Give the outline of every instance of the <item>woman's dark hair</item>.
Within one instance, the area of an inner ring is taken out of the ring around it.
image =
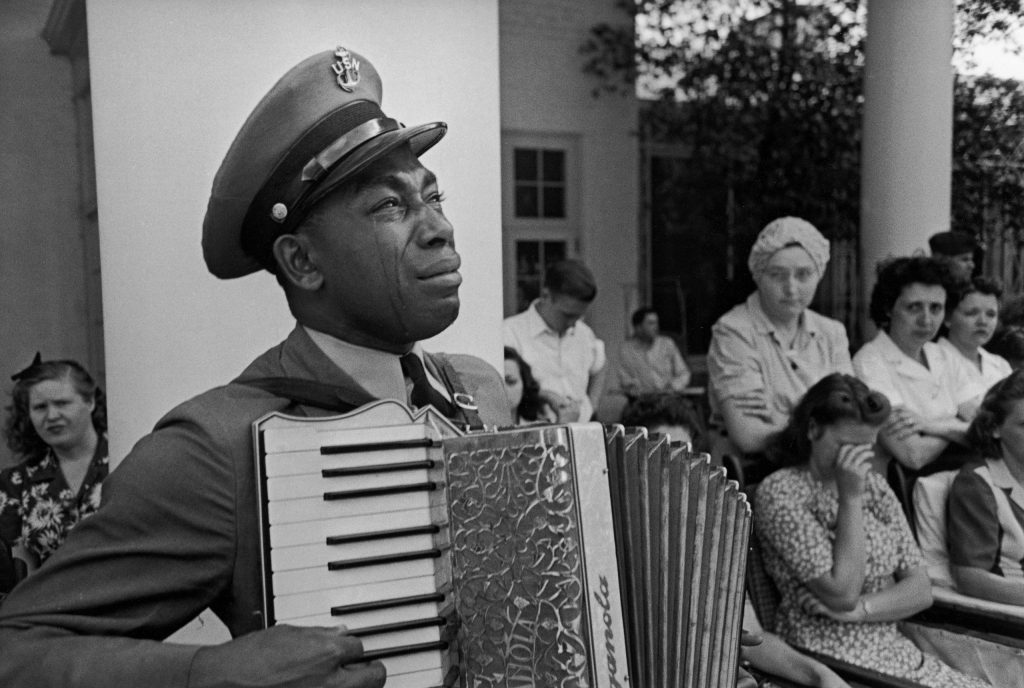
[[[1011,406],[1014,402],[1024,399],[1024,370],[1015,370],[1008,376],[993,385],[986,393],[978,411],[968,429],[966,439],[968,445],[979,451],[986,457],[1001,458],[1001,443],[994,433],[1005,421]]]
[[[517,408],[513,410],[519,419],[534,421],[538,419],[542,405],[540,397],[540,386],[532,374],[531,368],[513,347],[504,346],[504,359],[514,361],[518,366],[523,386],[523,392],[521,400]]]
[[[629,403],[622,412],[621,423],[627,426],[641,426],[649,429],[661,425],[675,425],[685,427],[696,442],[701,434],[702,424],[691,404],[684,398],[677,394],[669,393],[655,393],[642,395]]]
[[[808,390],[793,411],[789,423],[779,436],[773,448],[773,458],[776,465],[781,466],[802,464],[809,460],[811,447],[810,435],[812,422],[818,430],[841,421],[850,421],[871,426],[880,426],[890,414],[891,406],[886,396],[869,388],[859,378],[839,373],[833,373],[823,378]]]
[[[92,417],[93,426],[100,435],[105,434],[107,429],[105,395],[84,367],[72,360],[54,360],[36,363],[17,375],[17,379],[11,393],[12,402],[8,407],[3,430],[7,445],[15,454],[32,458],[41,457],[47,453],[48,446],[38,435],[31,421],[29,410],[29,394],[32,387],[41,382],[69,379],[77,393],[88,402],[95,401]]]
[[[695,423],[690,407],[683,398],[678,395],[669,393],[655,393],[640,396],[625,407],[622,414],[622,421],[623,425],[651,427],[662,425],[680,425],[688,428],[691,432],[695,432],[699,429]]]
[[[939,259],[927,256],[912,256],[891,259],[879,263],[877,280],[872,290],[869,308],[870,319],[881,329],[886,330],[890,322],[890,313],[905,288],[916,283],[932,286],[940,286],[948,293],[953,280],[947,265]]]

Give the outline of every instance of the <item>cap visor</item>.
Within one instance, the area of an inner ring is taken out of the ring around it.
[[[337,186],[365,169],[374,162],[407,143],[413,153],[418,156],[430,149],[445,135],[448,126],[443,122],[432,122],[413,127],[409,127],[381,134],[365,142],[355,149],[333,168],[304,205],[312,205],[333,191]]]

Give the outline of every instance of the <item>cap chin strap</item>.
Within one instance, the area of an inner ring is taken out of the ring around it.
[[[382,134],[403,128],[402,124],[391,118],[384,117],[365,122],[343,135],[312,158],[303,168],[301,178],[302,182],[317,181],[323,177],[336,163],[363,143]]]

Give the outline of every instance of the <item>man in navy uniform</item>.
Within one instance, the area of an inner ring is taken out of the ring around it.
[[[371,63],[355,53],[342,48],[314,55],[290,70],[262,99],[236,136],[215,178],[203,230],[204,257],[212,274],[229,279],[265,269],[276,275],[298,324],[286,340],[256,359],[236,380],[179,405],[139,442],[105,484],[103,506],[80,526],[47,564],[17,587],[0,608],[0,686],[131,686],[197,688],[209,686],[382,686],[385,672],[380,662],[363,662],[361,642],[336,628],[263,627],[256,496],[251,423],[272,410],[311,415],[339,413],[374,399],[397,398],[417,407],[430,403],[466,426],[512,422],[501,379],[491,366],[470,356],[427,355],[417,343],[448,328],[459,312],[460,261],[435,177],[417,158],[446,134],[443,122],[406,128],[380,111],[381,82]],[[231,630],[233,641],[203,648],[159,642],[209,606]]]

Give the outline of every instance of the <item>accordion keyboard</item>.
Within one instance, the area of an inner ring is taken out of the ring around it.
[[[387,427],[335,430],[315,433],[287,428],[269,428],[262,430],[260,460],[264,537],[264,561],[271,562],[263,580],[268,623],[325,626],[343,625],[362,640],[367,659],[380,659],[387,667],[389,688],[425,688],[454,685],[458,674],[452,646],[455,630],[443,455],[440,434],[430,425],[416,424]]]

